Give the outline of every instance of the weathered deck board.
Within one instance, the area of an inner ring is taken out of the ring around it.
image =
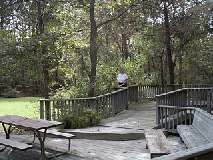
[[[75,138],[75,135],[68,133],[66,133],[60,132],[55,129],[50,129],[46,131],[46,134],[59,138],[63,138],[68,139],[68,151],[70,151],[71,144],[71,140],[74,136]],[[40,132],[44,133],[45,130],[43,129],[38,131],[40,131]]]
[[[146,129],[144,133],[145,133],[145,137],[147,142],[147,145],[150,151],[151,157],[152,158],[157,157],[162,155],[166,155],[169,154],[168,143],[166,137],[162,131],[163,130]]]
[[[59,125],[63,125],[62,124],[61,122],[51,121],[44,120],[38,119],[32,119],[28,118],[15,115],[3,115],[5,116],[0,116],[0,123],[4,123],[10,125],[15,125],[17,127],[22,127],[31,129],[35,130],[44,129],[55,127]]]
[[[55,136],[59,138],[64,138],[69,139],[75,136],[75,135],[68,133],[66,133],[60,132],[55,129],[50,129],[46,131],[46,134],[49,134]],[[40,130],[39,131],[43,133],[44,131],[44,129]]]
[[[212,142],[213,142],[213,137],[212,139],[213,131],[213,116],[208,113],[207,112],[200,109],[195,109],[195,112],[193,121],[192,125],[179,125],[177,126],[177,130],[181,137],[184,142],[188,148],[192,148],[195,147]]]
[[[199,146],[205,144],[209,143],[207,139],[197,130],[192,126],[190,125],[186,126],[188,125],[179,125],[177,128],[177,130],[185,144],[188,148],[191,148]]]

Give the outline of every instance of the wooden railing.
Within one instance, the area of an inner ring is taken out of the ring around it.
[[[211,101],[211,97],[213,90],[212,88],[182,88],[184,89],[180,89],[173,91],[169,92],[158,95],[156,95],[156,101],[158,105],[167,105],[171,106],[188,107],[196,107],[201,108],[208,111],[209,113],[212,109],[210,104],[209,106],[209,101]]]
[[[40,102],[40,119],[55,120],[60,119],[64,115],[72,112],[77,114],[79,112],[84,109],[88,109],[92,110],[96,112],[103,118],[105,118],[113,116],[118,113],[126,109],[128,109],[128,90],[127,88],[123,88],[116,91],[95,97],[84,98],[66,99],[41,99]]]
[[[72,112],[76,113],[80,111],[85,108],[93,110],[99,114],[100,114],[102,118],[106,118],[114,115],[122,111],[128,107],[128,103],[139,102],[143,102],[144,99],[153,99],[157,97],[157,101],[159,105],[181,106],[187,107],[197,105],[201,106],[202,103],[205,107],[207,103],[206,97],[207,97],[206,89],[182,89],[175,91],[170,91],[172,90],[183,87],[183,85],[174,85],[168,85],[164,87],[156,85],[133,85],[126,88],[122,88],[107,94],[102,95],[95,97],[83,98],[67,99],[40,99],[40,118],[43,119],[55,120],[58,119],[65,114]],[[195,86],[199,86],[206,87],[209,85],[184,85],[190,87]],[[165,92],[169,93],[160,94]],[[199,96],[202,99],[198,99]],[[210,101],[210,96],[208,100]],[[161,95],[156,96],[157,94]]]
[[[177,125],[180,124],[186,124],[184,123],[191,124],[189,123],[193,121],[191,118],[193,114],[192,109],[191,107],[198,108],[200,108],[210,113],[212,113],[213,109],[213,101],[212,103],[213,97],[213,89],[211,88],[182,88],[184,89],[180,89],[166,93],[161,94],[156,96],[156,120],[157,124],[160,128],[164,128],[169,131],[173,131],[175,130]],[[182,121],[182,119],[184,119],[187,121]]]
[[[139,102],[139,98],[138,85],[131,85],[133,86],[129,86],[128,89],[128,99],[129,103]]]
[[[159,105],[157,111],[157,121],[158,127],[163,128],[170,132],[176,132],[176,129],[177,125],[183,124],[184,125],[188,125],[192,124],[194,113],[194,108],[192,107],[179,107],[171,106]]]
[[[178,85],[180,84],[168,85],[163,86],[159,85],[146,85],[138,84],[140,85],[129,86],[129,91],[130,101],[132,100],[136,102],[141,102],[145,99],[154,99],[156,95],[163,94],[161,93],[166,93],[172,91],[173,91],[184,88],[208,88],[212,86],[213,85],[203,84],[186,84]]]

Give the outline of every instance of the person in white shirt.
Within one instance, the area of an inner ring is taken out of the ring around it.
[[[123,67],[122,69],[121,67],[120,72],[117,76],[117,80],[119,88],[120,87],[127,87],[127,83],[128,77],[126,73],[125,74]]]

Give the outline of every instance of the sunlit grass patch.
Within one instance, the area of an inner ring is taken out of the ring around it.
[[[0,115],[18,115],[26,117],[35,118],[39,118],[39,111],[38,102],[39,98],[37,97],[22,97],[20,98],[0,98]]]

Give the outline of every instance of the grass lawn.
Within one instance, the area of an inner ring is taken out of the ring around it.
[[[39,118],[39,107],[38,102],[39,98],[37,97],[23,97],[19,98],[0,98],[0,115],[7,115],[5,114],[12,115],[18,115],[26,117],[35,118]]]

